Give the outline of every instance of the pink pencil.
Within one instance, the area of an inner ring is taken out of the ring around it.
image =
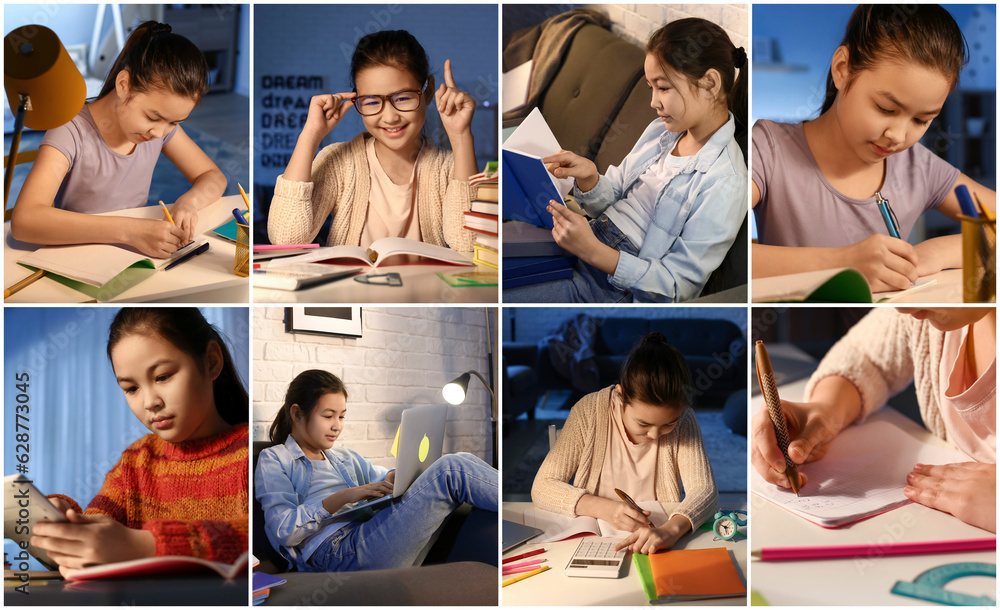
[[[871,545],[822,546],[818,547],[781,547],[765,548],[751,552],[751,556],[767,561],[826,559],[861,557],[876,558],[885,556],[977,551],[996,550],[996,538],[981,538],[979,539],[951,540],[897,543],[883,546]]]
[[[503,567],[505,570],[511,568],[516,568],[528,566],[533,566],[537,568],[539,564],[548,560],[544,559],[537,559],[518,563],[504,564]]]
[[[502,572],[503,576],[534,571],[541,567],[541,563],[537,565],[518,568],[504,568]]]

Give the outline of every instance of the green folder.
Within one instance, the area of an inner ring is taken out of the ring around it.
[[[651,603],[657,600],[656,586],[653,578],[649,561],[648,555],[644,554],[633,553],[633,564],[634,564],[648,602]]]

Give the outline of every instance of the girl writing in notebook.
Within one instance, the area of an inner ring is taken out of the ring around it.
[[[996,529],[996,308],[879,308],[871,311],[830,349],[807,384],[803,403],[782,400],[791,439],[787,452],[794,463],[801,464],[823,458],[830,442],[847,426],[861,421],[913,381],[925,427],[975,461],[956,464],[925,465],[917,463],[901,484],[908,499],[954,515],[965,522],[995,533]],[[752,420],[752,465],[769,482],[786,488],[785,463],[766,409],[761,409]],[[808,496],[808,475],[799,469],[800,484]]]
[[[553,216],[555,242],[578,259],[571,278],[503,290],[505,302],[663,302],[684,301],[698,296],[711,273],[719,266],[734,241],[746,214],[746,164],[736,139],[737,123],[745,125],[747,109],[747,57],[743,47],[735,48],[723,28],[700,18],[673,21],[656,31],[646,45],[645,76],[652,93],[651,105],[660,117],[650,124],[621,164],[600,175],[593,161],[564,150],[543,160],[557,178],[575,178],[574,197],[592,221],[552,201],[547,209]]]
[[[718,493],[697,419],[689,403],[690,374],[683,357],[660,333],[653,332],[632,349],[624,363],[619,384],[586,396],[574,405],[553,449],[548,453],[534,480],[531,495],[534,506],[568,516],[591,516],[611,523],[616,529],[632,532],[618,547],[645,554],[672,547],[682,536],[692,531],[713,515],[717,507]],[[622,489],[637,502],[653,500],[663,503],[678,503],[665,523],[650,523],[648,510],[640,514],[618,498],[615,488]]]
[[[11,231],[16,239],[43,245],[102,243],[129,245],[147,256],[165,258],[193,238],[200,209],[219,199],[226,186],[225,176],[180,126],[207,90],[207,66],[201,51],[185,38],[171,32],[171,26],[150,21],[142,24],[132,32],[108,74],[97,100],[87,103],[72,121],[45,134],[34,164],[25,181],[12,214]],[[143,219],[99,216],[95,213],[146,206],[154,166],[162,151],[191,184],[191,188],[175,200],[171,214],[175,225],[164,219]]]
[[[313,240],[328,217],[334,218],[327,245],[358,245],[365,248],[382,237],[403,237],[463,251],[472,251],[472,234],[463,228],[465,212],[471,208],[468,178],[478,172],[471,123],[476,103],[469,94],[456,88],[449,59],[444,63],[444,82],[436,89],[425,50],[412,35],[403,30],[375,32],[360,39],[351,60],[352,91],[312,97],[308,116],[285,172],[277,179],[268,219],[268,236],[274,244],[300,244]],[[360,115],[367,132],[326,147],[316,154],[317,147],[353,107]],[[428,108],[433,99],[453,150],[441,150],[428,141],[422,133]]]
[[[269,431],[270,440],[279,443],[260,452],[254,479],[255,495],[264,510],[266,532],[271,545],[300,571],[344,571],[411,566],[452,510],[465,502],[476,508],[497,512],[499,487],[498,472],[478,458],[468,453],[447,454],[438,459],[417,478],[401,501],[391,503],[368,518],[360,515],[353,520],[336,520],[337,511],[366,499],[382,497],[392,493],[395,472],[378,466],[346,447],[333,447],[346,426],[348,392],[339,378],[323,370],[306,370],[289,384],[285,399]]]
[[[248,396],[223,339],[196,308],[123,308],[115,317],[110,327],[107,351],[114,374],[132,412],[151,432],[130,445],[109,473],[101,489],[84,511],[73,499],[63,495],[50,496],[52,503],[65,513],[68,523],[39,523],[35,529],[32,544],[46,550],[65,576],[79,568],[157,556],[183,555],[230,563],[247,551],[248,515]]]
[[[958,82],[960,70],[968,59],[964,37],[950,14],[938,5],[861,5],[853,12],[840,46],[834,51],[827,80],[826,96],[818,119],[789,125],[765,120],[755,122],[752,136],[754,153],[752,199],[760,242],[752,246],[753,278],[839,267],[852,267],[863,273],[875,291],[907,288],[916,278],[961,265],[960,235],[931,239],[914,246],[906,241],[920,216],[933,208],[956,220],[961,210],[954,189],[963,184],[989,208],[995,210],[995,193],[976,182],[918,143]],[[900,238],[892,237],[878,204],[888,199]]]

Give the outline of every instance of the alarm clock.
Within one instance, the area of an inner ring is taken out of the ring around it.
[[[730,540],[736,535],[738,526],[746,525],[748,519],[741,519],[738,514],[747,515],[747,511],[733,510],[727,510],[723,509],[715,513],[714,518],[714,523],[712,528],[717,538],[724,540]]]

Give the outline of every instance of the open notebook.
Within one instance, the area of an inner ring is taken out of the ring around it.
[[[828,528],[840,527],[893,509],[910,502],[903,494],[907,475],[915,464],[942,464],[971,461],[960,452],[924,444],[891,423],[879,421],[848,427],[831,444],[827,454],[822,459],[801,466],[800,471],[807,474],[809,481],[800,491],[799,498],[790,490],[769,484],[753,468],[751,486],[754,493],[809,521]]]
[[[611,523],[591,517],[585,516],[572,517],[533,507],[524,510],[523,524],[540,529],[542,533],[531,542],[551,542],[592,535],[608,538],[625,538],[631,533],[616,529]],[[649,519],[657,527],[661,526],[666,523],[668,517],[660,504],[654,500],[636,502],[640,507],[651,512]]]

